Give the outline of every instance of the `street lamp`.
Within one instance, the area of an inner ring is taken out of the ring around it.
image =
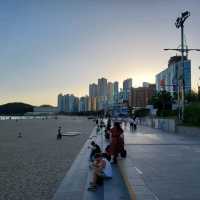
[[[176,28],[180,28],[181,26],[181,67],[178,68],[180,68],[178,80],[180,86],[178,90],[179,94],[180,104],[181,107],[179,113],[179,117],[182,121],[184,118],[184,76],[183,78],[184,74],[184,23],[186,19],[190,16],[190,12],[188,11],[186,11],[182,13],[181,17],[178,17],[175,24]]]

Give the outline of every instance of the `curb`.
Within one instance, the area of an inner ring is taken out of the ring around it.
[[[118,160],[118,162],[119,170],[123,178],[125,184],[128,190],[131,200],[136,200],[136,194],[132,186],[131,187],[131,183],[129,182],[127,174],[125,169],[123,160]]]

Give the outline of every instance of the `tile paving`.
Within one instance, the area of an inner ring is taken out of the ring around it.
[[[146,127],[139,127],[135,133],[130,133],[127,129],[125,132],[125,141],[128,154],[127,159],[122,161],[123,166],[128,176],[128,180],[136,194],[136,199],[142,199],[146,200],[150,199],[159,200],[195,200],[200,199],[200,177],[199,173],[200,165],[200,136],[192,137],[166,133],[159,130],[153,129]]]

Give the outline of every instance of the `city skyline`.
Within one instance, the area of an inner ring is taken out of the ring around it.
[[[128,107],[143,107],[147,106],[151,97],[155,94],[156,90],[156,84],[149,83],[147,82],[143,82],[142,86],[137,88],[133,87],[132,82],[132,78],[129,78],[123,81],[123,87],[119,88],[119,81],[110,82],[106,77],[98,78],[97,83],[93,83],[89,84],[89,95],[85,95],[81,97],[77,97],[73,94],[64,94],[62,93],[58,94],[57,109],[58,112],[70,113],[77,112],[86,112],[90,111],[94,112],[102,110],[113,109],[113,112],[119,112],[122,108],[123,112],[128,112]],[[43,110],[45,108],[41,107],[43,108],[38,108]]]
[[[57,94],[61,93],[72,93],[76,96],[81,97],[88,93],[88,84],[95,82],[100,77],[106,77],[110,82],[119,81],[121,89],[123,80],[131,77],[133,80],[133,86],[138,87],[144,82],[155,83],[155,75],[167,67],[168,59],[177,53],[163,51],[164,48],[176,48],[180,43],[180,32],[174,25],[175,19],[180,15],[182,11],[188,10],[192,13],[185,25],[185,32],[187,41],[189,48],[200,48],[199,38],[200,32],[199,28],[200,22],[199,8],[200,2],[195,0],[189,2],[179,0],[163,2],[155,0],[150,2],[143,0],[139,2],[126,0],[122,2],[118,1],[85,2],[77,1],[74,3],[62,0],[58,2],[52,1],[30,1],[25,2],[15,1],[0,2],[1,11],[0,16],[2,27],[0,34],[0,40],[1,44],[0,48],[1,56],[0,63],[1,77],[0,81],[1,89],[1,93],[0,104],[17,101],[20,101],[36,105],[46,104],[57,105]],[[197,88],[198,81],[200,72],[198,68],[200,55],[198,52],[193,52],[188,55],[191,60],[192,84],[192,89]]]

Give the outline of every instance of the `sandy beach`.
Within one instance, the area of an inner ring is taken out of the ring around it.
[[[68,117],[60,116],[57,120],[53,119],[41,120],[42,119],[22,120],[10,120],[0,121],[0,200],[51,200],[55,192],[67,171],[86,140],[87,140],[95,124],[93,121],[83,117]],[[66,136],[60,141],[56,140],[56,137],[58,126],[62,126],[62,132],[65,133],[72,131],[80,131],[80,135],[71,137]],[[22,138],[18,138],[18,132],[22,132]]]

